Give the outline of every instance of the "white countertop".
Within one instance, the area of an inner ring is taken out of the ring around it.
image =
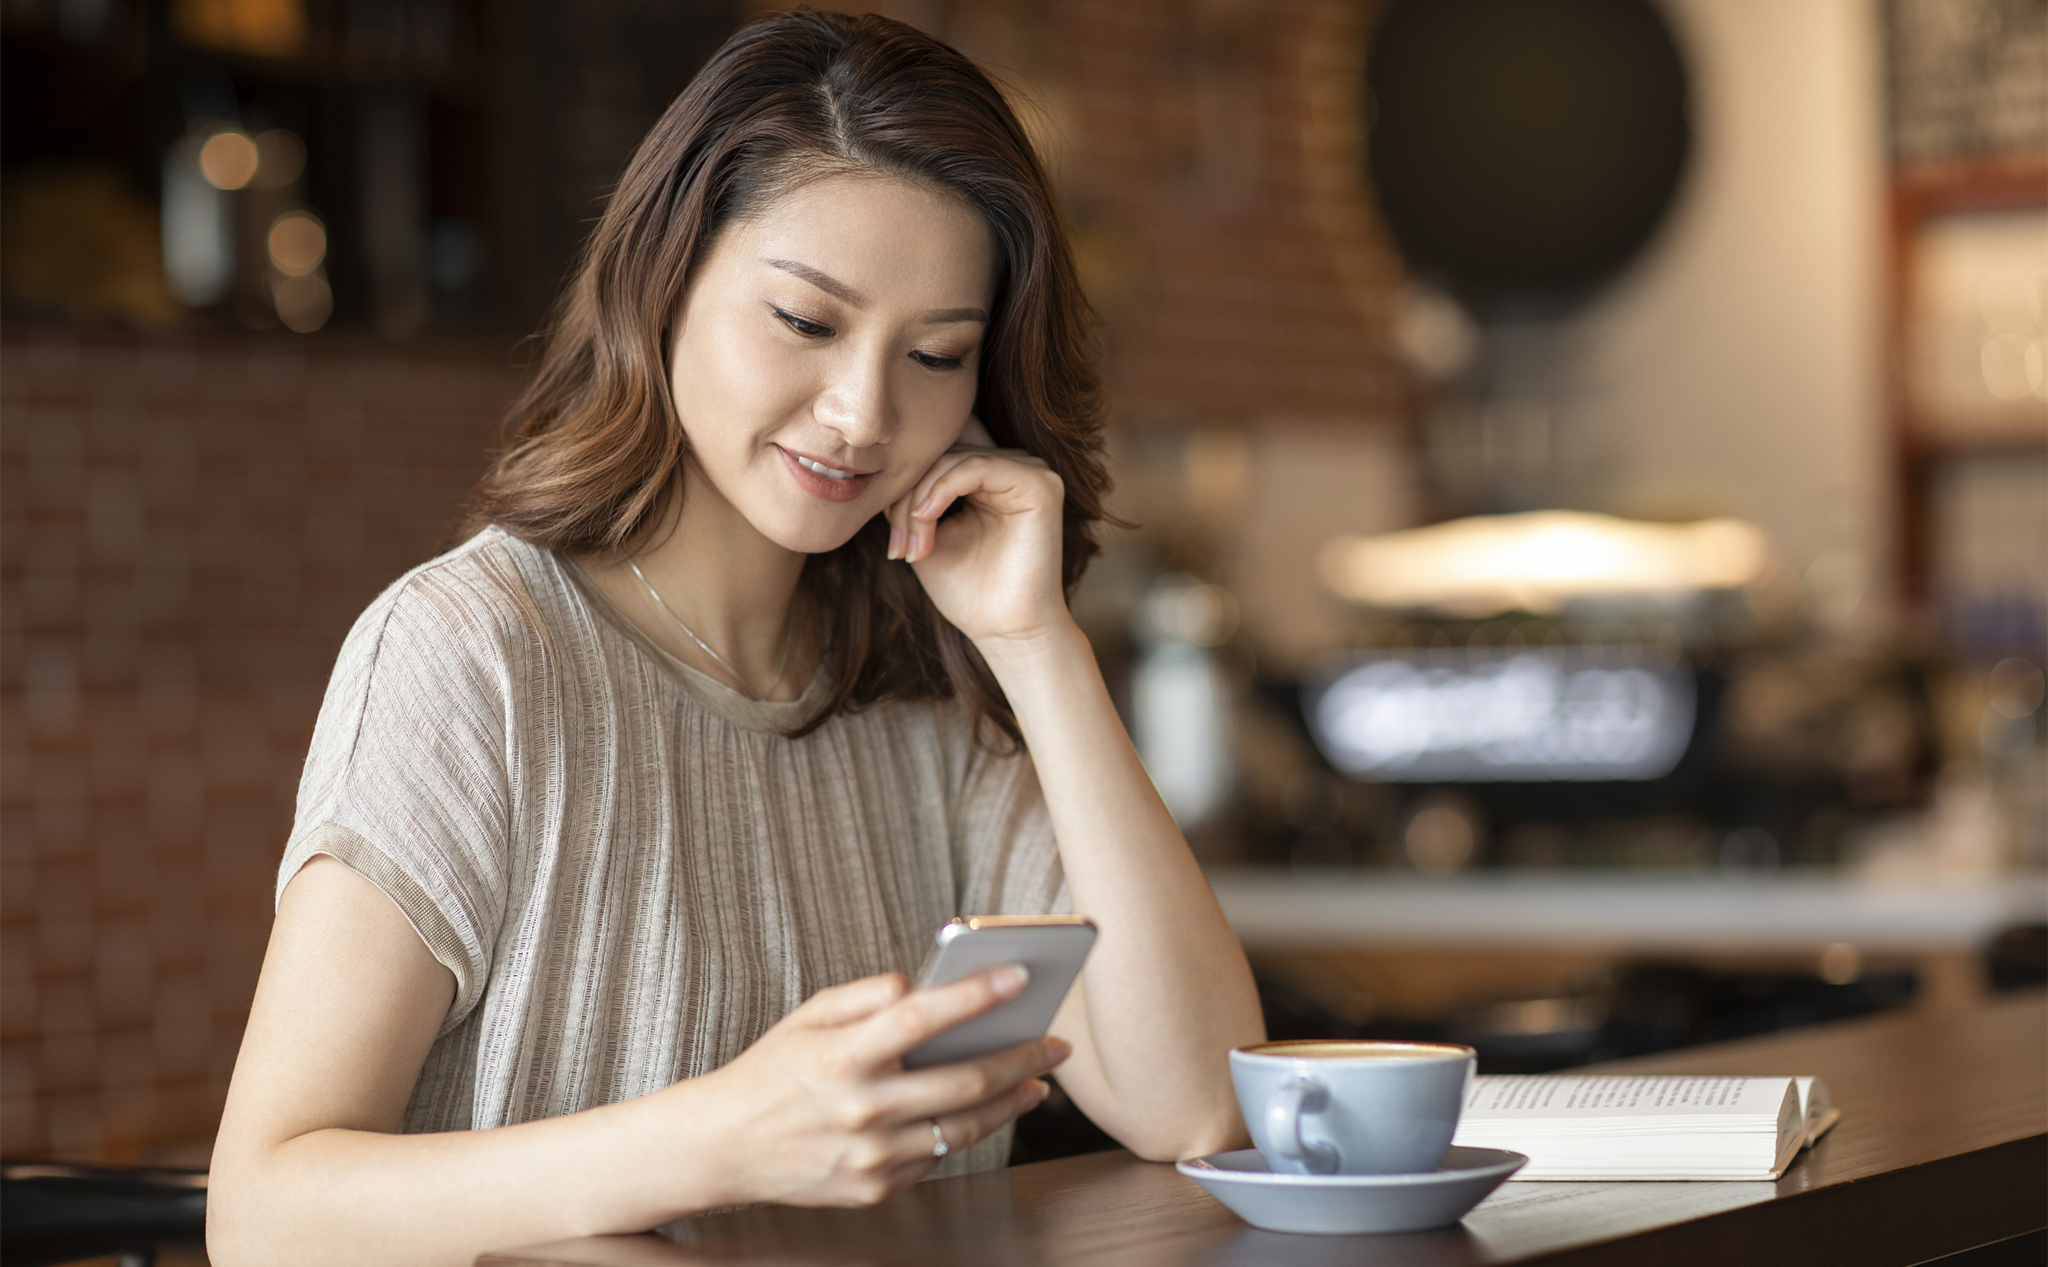
[[[1798,951],[1843,941],[1867,950],[1975,950],[2006,924],[2048,919],[2048,875],[2037,874],[1914,886],[1880,886],[1834,872],[1792,872],[1756,879],[1681,873],[1475,873],[1444,879],[1392,872],[1217,868],[1209,878],[1230,922],[1248,951],[1349,946],[1595,947],[1645,951]]]

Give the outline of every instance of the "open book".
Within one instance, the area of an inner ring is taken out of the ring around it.
[[[1799,1152],[1832,1126],[1840,1116],[1817,1077],[1494,1075],[1473,1078],[1454,1141],[1457,1146],[1503,1148],[1527,1154],[1531,1162],[1512,1177],[1521,1181],[1710,1180],[1775,1180]]]

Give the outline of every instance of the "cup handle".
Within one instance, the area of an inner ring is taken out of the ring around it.
[[[1310,1143],[1303,1136],[1301,1128],[1303,1116],[1322,1113],[1327,1104],[1327,1091],[1319,1084],[1306,1078],[1295,1078],[1281,1085],[1269,1097],[1266,1109],[1266,1131],[1268,1139],[1285,1168],[1308,1174],[1331,1174],[1337,1171],[1339,1163],[1338,1151],[1328,1145]]]

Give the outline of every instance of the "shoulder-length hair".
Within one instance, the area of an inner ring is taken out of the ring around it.
[[[496,524],[526,541],[557,551],[618,551],[649,525],[677,480],[687,441],[669,389],[665,340],[694,266],[725,228],[806,180],[847,172],[899,175],[957,195],[984,217],[997,244],[998,276],[974,408],[995,442],[1042,458],[1063,480],[1063,581],[1069,593],[1098,547],[1092,537],[1109,483],[1102,456],[1103,399],[1091,352],[1089,314],[1048,179],[1004,96],[966,56],[908,26],[884,18],[795,10],[765,16],[734,34],[664,114],[627,166],[546,332],[537,375],[508,418],[508,443],[471,498],[470,527]],[[969,640],[939,614],[908,567],[886,561],[887,525],[878,515],[841,548],[808,558],[801,577],[825,622],[834,695],[800,735],[840,712],[892,700],[952,697],[1016,742],[1018,725],[992,674]]]

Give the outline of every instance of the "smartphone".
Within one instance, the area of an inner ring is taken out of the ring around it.
[[[917,983],[920,988],[942,985],[1010,963],[1026,966],[1031,976],[1022,994],[1008,1002],[930,1038],[902,1057],[904,1068],[920,1068],[972,1058],[1044,1036],[1096,938],[1097,926],[1085,917],[1072,915],[982,916],[954,919],[941,927]]]

